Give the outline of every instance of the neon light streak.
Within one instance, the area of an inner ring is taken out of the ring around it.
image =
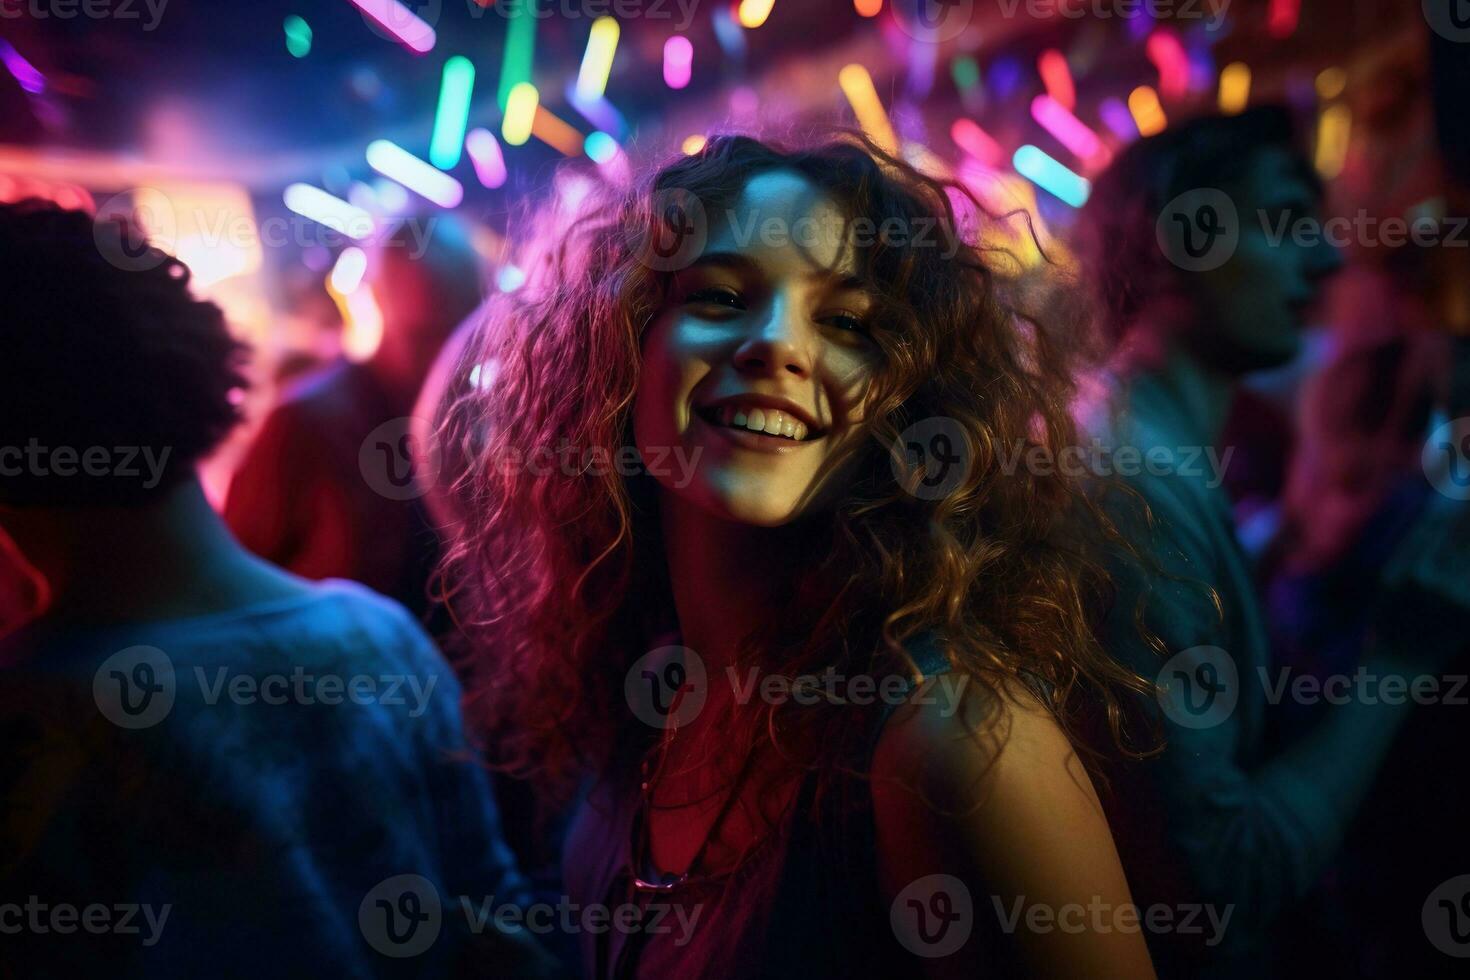
[[[756,29],[763,25],[767,19],[774,5],[774,0],[741,0],[738,10],[738,18],[741,25],[748,29]]]
[[[475,73],[474,65],[464,56],[454,56],[447,60],[443,69],[440,94],[434,125],[429,154],[429,161],[442,170],[450,170],[459,163],[468,120]]]
[[[1322,71],[1316,78],[1316,87],[1319,97],[1325,101],[1330,101],[1340,96],[1345,90],[1348,80],[1347,73],[1339,67],[1330,67]]]
[[[507,144],[514,146],[522,145],[527,142],[531,134],[539,105],[539,94],[535,86],[526,81],[517,84],[511,89],[506,105],[504,118],[502,122],[502,137]]]
[[[1073,207],[1081,207],[1088,199],[1091,187],[1090,182],[1069,169],[1035,146],[1025,145],[1017,150],[1012,161],[1016,171],[1037,185]]]
[[[953,142],[972,158],[987,167],[997,168],[1002,165],[1005,159],[1005,153],[1000,144],[977,124],[966,118],[959,118],[952,124],[950,134]]]
[[[861,128],[881,149],[890,154],[897,154],[898,142],[870,75],[866,68],[855,62],[841,68],[838,77],[839,85],[850,103]]]
[[[682,89],[689,84],[692,74],[693,47],[688,38],[682,35],[673,35],[665,42],[663,60],[663,76],[666,83],[672,89]]]
[[[374,220],[368,212],[319,188],[303,183],[295,183],[286,187],[283,194],[283,200],[286,207],[293,212],[355,239],[361,240],[368,237],[374,230]]]
[[[1129,96],[1128,106],[1140,134],[1145,137],[1152,136],[1163,131],[1167,126],[1167,118],[1160,104],[1157,92],[1146,84],[1135,89]]]
[[[1350,142],[1352,117],[1350,109],[1346,105],[1338,104],[1330,107],[1323,112],[1319,121],[1315,165],[1320,175],[1327,180],[1333,180],[1341,174],[1346,163]]]
[[[531,82],[536,28],[535,6],[531,3],[525,2],[516,5],[508,19],[506,39],[497,94],[497,103],[503,112],[507,111],[511,91],[519,84]]]
[[[331,272],[331,286],[339,293],[345,296],[358,288],[362,281],[368,265],[366,253],[360,247],[350,246],[341,252]]]
[[[1139,137],[1139,130],[1127,106],[1117,97],[1108,97],[1099,104],[1099,114],[1112,133],[1124,142],[1131,142]]]
[[[16,79],[22,88],[29,93],[38,94],[45,90],[45,77],[7,41],[0,37],[0,60]]]
[[[1160,78],[1160,91],[1165,98],[1180,99],[1187,95],[1189,90],[1190,66],[1188,55],[1176,34],[1164,27],[1151,33],[1146,43],[1146,51],[1150,60],[1158,70]]]
[[[284,21],[284,28],[287,50],[293,57],[304,58],[309,54],[313,40],[312,30],[307,22],[298,15],[288,15]]]
[[[350,0],[358,9],[386,32],[396,38],[412,51],[422,54],[432,50],[437,40],[434,28],[399,0]]]
[[[593,22],[575,86],[579,98],[589,100],[601,98],[605,92],[620,34],[619,22],[611,16],[600,16]]]
[[[457,206],[462,201],[463,189],[458,181],[386,139],[378,139],[369,144],[366,153],[367,162],[372,169],[436,204],[448,208]]]
[[[543,106],[538,104],[533,115],[531,133],[569,158],[579,156],[583,153],[584,138],[579,131],[552,113]]]
[[[465,145],[478,178],[485,187],[493,189],[502,186],[507,178],[507,170],[499,143],[491,132],[482,128],[476,128],[467,135]]]
[[[1111,160],[1111,154],[1102,143],[1097,134],[1084,124],[1071,112],[1050,96],[1041,94],[1032,101],[1032,115],[1035,120],[1073,154],[1084,161],[1090,167],[1101,169]]]
[[[1057,50],[1051,49],[1042,53],[1038,60],[1038,70],[1049,96],[1068,110],[1075,109],[1076,103],[1075,85],[1065,57]]]
[[[1226,66],[1221,72],[1219,88],[1219,108],[1222,113],[1228,115],[1239,114],[1248,106],[1251,88],[1252,76],[1250,67],[1243,62],[1235,62]]]
[[[595,131],[587,136],[582,147],[587,155],[595,162],[600,164],[610,161],[617,153],[619,148],[617,143],[611,135],[601,131]]]
[[[1272,37],[1279,39],[1284,39],[1294,33],[1299,23],[1301,0],[1272,0],[1267,17],[1267,28]]]

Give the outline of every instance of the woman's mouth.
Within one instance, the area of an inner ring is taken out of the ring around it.
[[[807,424],[790,413],[766,407],[741,405],[737,403],[727,403],[720,405],[696,409],[696,413],[702,420],[715,427],[760,435],[796,443],[812,441],[820,436],[821,432],[813,432]]]

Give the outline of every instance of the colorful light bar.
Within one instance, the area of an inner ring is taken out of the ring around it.
[[[1319,119],[1315,164],[1318,173],[1326,180],[1336,179],[1342,172],[1346,163],[1350,142],[1352,117],[1350,109],[1346,105],[1336,104],[1325,110]]]
[[[1088,167],[1099,170],[1111,161],[1111,154],[1094,132],[1077,118],[1074,114],[1050,96],[1042,94],[1033,99],[1031,110],[1034,119],[1072,153],[1085,162]]]
[[[525,144],[529,139],[532,132],[539,103],[539,94],[535,86],[528,82],[519,82],[511,89],[506,104],[504,118],[502,122],[502,137],[508,145],[517,146]]]
[[[0,37],[0,60],[15,78],[23,90],[32,94],[38,94],[45,90],[45,77],[7,41]]]
[[[1137,139],[1140,134],[1134,119],[1127,106],[1117,97],[1107,97],[1099,105],[1099,114],[1104,123],[1117,138],[1125,142],[1131,142]]]
[[[672,35],[665,42],[663,54],[663,76],[666,83],[672,89],[681,89],[687,86],[691,80],[693,51],[692,44],[687,37],[680,35]]]
[[[600,164],[608,162],[616,155],[619,150],[618,144],[612,136],[602,131],[595,131],[586,137],[583,144],[584,153],[595,162]]]
[[[886,112],[880,100],[870,74],[862,64],[852,63],[841,68],[838,77],[839,85],[850,103],[861,128],[881,149],[890,154],[897,154],[898,142]]]
[[[968,118],[958,118],[952,124],[950,134],[954,143],[972,158],[987,167],[999,168],[1005,160],[1005,153],[1000,144],[977,124]]]
[[[366,159],[371,168],[441,207],[450,208],[457,206],[463,199],[463,189],[458,181],[386,139],[378,139],[369,144],[366,151]]]
[[[437,40],[435,29],[399,0],[348,0],[372,21],[411,50],[421,54],[432,50]]]
[[[443,170],[450,170],[459,163],[467,126],[475,74],[474,65],[464,56],[454,56],[446,61],[443,69],[440,94],[431,140],[429,159],[433,165]]]
[[[1330,67],[1317,74],[1315,85],[1319,97],[1325,101],[1330,101],[1342,95],[1346,88],[1348,80],[1347,72],[1339,67]]]
[[[286,40],[287,51],[294,57],[299,58],[305,58],[311,50],[313,37],[312,30],[307,22],[301,17],[297,15],[289,15],[284,20],[283,26]]]
[[[576,93],[576,87],[574,82],[566,87],[565,94],[568,101],[579,114],[596,128],[609,133],[617,139],[625,139],[629,132],[626,121],[623,116],[611,102],[604,96],[591,99],[584,99]]]
[[[333,289],[345,296],[351,293],[359,287],[367,270],[368,260],[365,252],[360,247],[350,246],[342,251],[332,269],[330,282]]]
[[[584,136],[569,124],[552,113],[538,102],[532,118],[531,133],[567,157],[581,156],[584,146]]]
[[[303,183],[294,183],[284,188],[283,199],[285,206],[293,212],[355,239],[361,240],[370,236],[374,230],[374,220],[368,212],[319,188]]]
[[[579,98],[590,101],[603,97],[610,74],[620,34],[620,27],[617,20],[610,16],[600,16],[593,22],[575,86]]]
[[[1048,95],[1058,103],[1069,110],[1075,109],[1076,103],[1075,85],[1065,57],[1062,53],[1054,49],[1049,49],[1041,54],[1038,59],[1038,70]]]
[[[497,93],[497,102],[502,112],[506,111],[511,91],[519,84],[531,82],[537,18],[534,3],[518,3],[508,17],[506,38]]]
[[[767,19],[774,5],[774,0],[740,0],[737,17],[741,26],[747,29],[755,29],[761,27]]]
[[[1228,115],[1239,114],[1248,106],[1252,80],[1251,68],[1243,62],[1235,62],[1226,66],[1221,72],[1219,87],[1219,108],[1222,113]]]
[[[1128,107],[1140,134],[1145,137],[1152,136],[1163,131],[1167,126],[1167,117],[1162,108],[1156,91],[1145,84],[1135,89],[1129,96]]]
[[[1147,55],[1158,71],[1160,78],[1159,92],[1165,97],[1176,100],[1188,95],[1191,68],[1188,55],[1177,35],[1167,28],[1159,28],[1149,35],[1146,44]]]
[[[1014,155],[1013,164],[1016,171],[1041,188],[1073,207],[1082,207],[1090,195],[1091,185],[1089,181],[1074,172],[1038,148],[1028,144],[1019,148]]]
[[[507,170],[499,143],[491,132],[482,128],[476,128],[467,135],[465,145],[478,178],[485,187],[493,189],[502,186],[507,178]]]
[[[1267,28],[1272,37],[1283,39],[1294,33],[1299,23],[1301,0],[1271,0],[1267,18]]]

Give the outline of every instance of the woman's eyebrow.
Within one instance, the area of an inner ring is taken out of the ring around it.
[[[725,269],[752,276],[760,276],[763,272],[761,264],[749,255],[733,251],[716,251],[703,254],[684,270],[686,272],[709,268]],[[814,280],[826,280],[834,291],[870,292],[869,282],[854,273],[820,268],[813,268],[806,273],[806,278]]]

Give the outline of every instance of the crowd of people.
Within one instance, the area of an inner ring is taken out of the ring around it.
[[[265,420],[217,512],[196,470],[240,421],[248,353],[172,257],[141,271],[109,264],[96,236],[130,231],[39,202],[0,206],[0,448],[20,447],[0,483],[0,731],[0,975],[651,977],[1235,977],[1445,974],[1470,950],[1470,868],[1446,791],[1464,764],[1434,757],[1465,718],[1452,692],[1466,655],[1470,356],[1449,307],[1318,360],[1295,423],[1249,381],[1300,362],[1308,316],[1345,259],[1328,241],[1270,233],[1274,222],[1321,221],[1324,194],[1284,108],[1190,120],[1129,146],[1098,180],[1046,301],[1005,273],[968,230],[993,219],[968,192],[848,134],[795,146],[722,135],[626,189],[593,189],[570,223],[532,214],[523,226],[525,285],[482,300],[481,267],[462,225],[442,219],[420,255],[391,233],[374,246],[368,284],[384,316],[384,342],[371,359],[301,376]],[[1237,216],[1225,254],[1199,245],[1225,201]],[[853,238],[858,219],[927,236]],[[1445,180],[1465,177],[1446,138]]]

